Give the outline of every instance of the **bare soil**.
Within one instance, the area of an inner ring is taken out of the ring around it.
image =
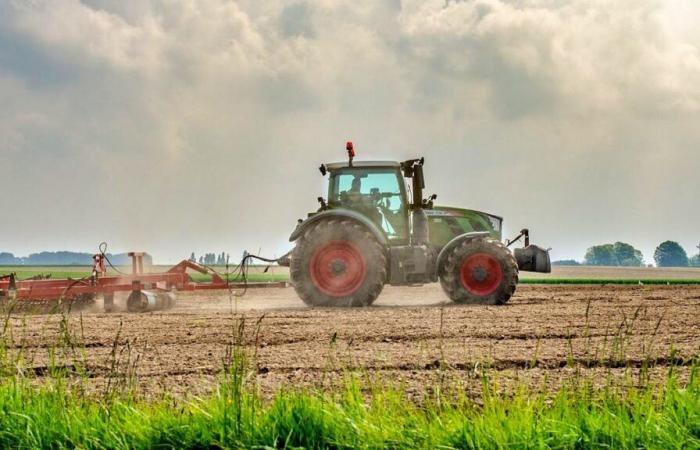
[[[178,306],[168,311],[140,314],[92,312],[68,317],[72,341],[86,344],[86,354],[76,350],[69,358],[86,358],[90,383],[96,390],[105,387],[109,374],[126,372],[132,366],[138,387],[147,393],[200,394],[212,389],[225,363],[227,352],[235,338],[238,319],[245,318],[244,338],[262,390],[270,392],[281,385],[333,386],[347,370],[360,369],[371,378],[379,377],[386,381],[403,381],[408,391],[420,393],[446,381],[478,392],[481,375],[487,366],[505,387],[517,380],[553,388],[576,372],[603,384],[609,376],[632,384],[646,364],[657,366],[651,373],[662,378],[672,365],[685,374],[700,348],[700,286],[631,286],[521,285],[507,306],[465,306],[450,304],[437,284],[407,288],[386,287],[374,306],[367,308],[308,308],[296,297],[293,289],[252,289],[242,298],[231,297],[227,292],[179,293]],[[14,351],[22,351],[27,364],[40,376],[47,373],[50,348],[69,335],[61,332],[61,315],[11,317]]]
[[[617,267],[595,266],[552,266],[552,273],[543,273],[525,272],[521,274],[521,278],[551,278],[558,279],[579,278],[594,279],[598,278],[609,279],[700,279],[700,268],[694,267],[665,268],[649,267]],[[1,266],[0,273],[19,272],[26,271],[46,273],[59,272],[65,273],[72,272],[86,273],[92,269],[88,266]],[[289,271],[287,267],[275,266],[250,266],[249,273],[259,274],[263,273],[279,275],[288,275]],[[144,268],[148,272],[163,272],[169,270],[173,265],[154,265]],[[131,272],[131,267],[120,266],[121,271]],[[225,268],[221,266],[215,266],[218,271],[224,272]]]

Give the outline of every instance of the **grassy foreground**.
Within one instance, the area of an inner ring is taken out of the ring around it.
[[[387,382],[365,371],[328,372],[329,376],[340,377],[339,387],[331,391],[284,387],[264,399],[255,381],[257,372],[249,345],[245,345],[244,320],[233,326],[232,339],[224,358],[217,390],[205,397],[179,400],[166,396],[147,400],[137,392],[135,363],[122,360],[118,333],[115,340],[107,386],[99,392],[90,389],[90,371],[80,333],[81,323],[66,314],[60,324],[55,346],[47,349],[51,362],[40,378],[26,362],[8,318],[0,332],[0,448],[84,448],[88,449],[213,448],[573,448],[673,449],[700,448],[700,382],[697,359],[692,360],[682,384],[674,366],[668,366],[665,381],[652,382],[644,367],[623,383],[593,383],[574,371],[560,390],[530,389],[524,383],[506,395],[499,386],[497,373],[486,368],[472,381],[482,388],[479,398],[469,398],[454,386],[437,381],[426,387],[420,400],[409,397],[398,382]],[[450,368],[437,367],[436,375]]]
[[[400,389],[377,385],[368,393],[360,390],[358,380],[348,375],[343,392],[332,395],[309,391],[280,390],[271,401],[263,401],[246,382],[246,372],[234,367],[222,381],[217,391],[209,397],[182,403],[164,399],[147,402],[127,393],[100,399],[85,397],[58,381],[37,389],[26,382],[5,380],[0,388],[0,446],[4,448],[358,448],[676,448],[700,448],[700,387],[695,370],[686,386],[679,386],[671,373],[665,386],[659,389],[594,390],[590,385],[564,388],[553,396],[529,394],[524,390],[512,397],[496,395],[485,378],[483,403],[479,405],[458,396],[447,401],[435,396],[420,406],[408,400]]]

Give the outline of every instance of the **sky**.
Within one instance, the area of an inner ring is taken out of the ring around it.
[[[0,250],[22,255],[43,250],[95,251],[100,241],[108,241],[111,251],[145,250],[158,262],[177,262],[191,253],[228,251],[235,260],[244,249],[269,255],[284,254],[297,219],[318,208],[316,197],[325,193],[319,163],[345,159],[345,141],[353,140],[359,159],[401,160],[424,155],[428,194],[436,192],[439,204],[479,209],[504,216],[506,235],[529,226],[533,242],[551,249],[552,259],[582,258],[590,245],[619,241],[631,242],[652,263],[654,246],[667,239],[679,241],[691,255],[700,241],[700,1],[693,0],[440,0],[334,1],[116,0],[0,0],[0,191],[3,195],[0,229]]]

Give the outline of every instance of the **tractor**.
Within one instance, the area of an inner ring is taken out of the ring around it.
[[[328,176],[327,200],[319,197],[320,208],[300,221],[288,240],[296,244],[289,256],[279,263],[290,266],[290,278],[297,293],[306,304],[314,306],[369,306],[376,300],[386,283],[394,286],[417,285],[439,281],[446,295],[455,303],[503,305],[510,299],[516,289],[519,271],[551,272],[548,250],[529,243],[529,231],[525,229],[513,240],[502,242],[502,217],[478,211],[434,205],[436,194],[424,199],[424,158],[402,161],[354,161],[355,151],[352,142],[347,142],[348,161],[322,164],[319,169],[323,177]],[[524,247],[510,251],[509,246],[524,237]]]

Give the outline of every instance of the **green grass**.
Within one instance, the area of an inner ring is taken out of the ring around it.
[[[697,380],[680,388],[672,377],[658,392],[637,390],[623,392],[608,390],[597,391],[589,387],[563,389],[553,396],[531,395],[523,391],[509,398],[486,393],[483,404],[478,405],[464,398],[440,403],[433,400],[421,405],[409,401],[401,390],[383,387],[373,389],[367,401],[358,383],[350,377],[342,390],[334,395],[308,391],[281,390],[267,403],[233,376],[223,380],[215,395],[179,403],[164,399],[149,402],[132,396],[118,396],[103,401],[77,395],[59,384],[36,389],[25,383],[5,382],[0,388],[0,445],[4,448],[393,448],[651,448],[665,449],[700,448],[700,399]]]
[[[51,278],[56,279],[66,278],[79,279],[85,277],[90,276],[91,272],[89,271],[68,271],[52,270],[48,271],[44,270],[15,270],[11,272],[16,273],[17,279],[20,280],[27,279],[39,275],[51,275]],[[11,273],[9,271],[5,271],[0,268],[0,275]]]
[[[248,282],[268,282],[289,281],[289,276],[286,274],[253,273],[248,273],[247,278]],[[207,282],[211,281],[211,277],[204,274],[195,273],[190,275],[194,282]],[[230,275],[229,278],[229,282],[242,282],[242,277]],[[222,277],[226,280],[224,272],[222,273]]]
[[[0,446],[6,448],[414,448],[700,448],[700,388],[695,370],[687,384],[680,387],[672,373],[660,388],[595,389],[589,384],[565,387],[554,394],[534,394],[522,388],[513,396],[500,395],[490,385],[487,377],[482,378],[483,396],[480,405],[459,394],[450,398],[430,397],[421,404],[410,401],[400,388],[376,382],[368,391],[361,390],[360,376],[347,374],[341,389],[332,394],[308,390],[281,390],[269,401],[263,401],[254,388],[246,383],[248,372],[246,366],[233,364],[222,378],[217,391],[209,396],[188,401],[175,401],[165,398],[148,401],[129,393],[118,393],[105,398],[86,397],[71,389],[57,376],[53,382],[38,388],[26,381],[8,378],[0,386]]]
[[[443,384],[439,375],[425,386],[420,402],[412,399],[397,381],[388,382],[363,370],[327,373],[338,380],[336,389],[326,390],[289,386],[280,388],[268,399],[262,397],[257,383],[253,348],[243,345],[245,320],[236,315],[216,390],[207,396],[179,400],[166,395],[146,400],[137,390],[135,366],[139,358],[128,353],[129,343],[120,343],[120,329],[116,331],[105,388],[88,394],[91,380],[82,333],[82,318],[63,314],[51,347],[48,377],[36,378],[22,354],[22,323],[14,330],[8,315],[0,329],[0,448],[83,448],[87,449],[214,448],[427,448],[540,448],[654,448],[663,449],[700,448],[700,382],[697,359],[693,359],[682,383],[674,366],[668,367],[665,380],[652,382],[647,372],[633,373],[622,383],[604,382],[599,388],[574,369],[561,388],[555,391],[528,388],[525,380],[508,395],[499,388],[498,372],[486,367],[468,381],[482,390],[478,398],[470,398],[455,385]],[[450,368],[437,368],[436,375]]]

